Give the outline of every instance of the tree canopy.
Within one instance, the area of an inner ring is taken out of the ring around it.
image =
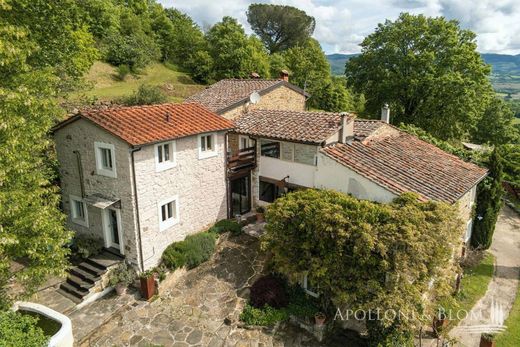
[[[493,94],[488,77],[490,70],[477,51],[476,36],[473,32],[461,29],[456,21],[404,13],[395,21],[387,21],[383,24],[379,24],[375,32],[365,38],[361,45],[362,54],[349,60],[346,67],[346,74],[349,82],[356,91],[365,95],[367,113],[377,116],[382,105],[387,102],[392,110],[391,123],[396,124],[403,123],[416,125],[428,131],[433,135],[442,139],[459,139],[468,134],[482,114]]]
[[[247,19],[252,29],[260,38],[270,53],[276,53],[290,48],[299,44],[303,44],[313,33],[315,28],[315,19],[299,9],[291,6],[264,4],[251,4],[248,9],[247,14]]]
[[[380,204],[355,198],[335,191],[309,189],[290,193],[276,200],[268,209],[266,231],[262,240],[262,247],[272,252],[274,268],[296,283],[305,275],[317,287],[323,300],[331,300],[336,307],[347,307],[352,310],[394,310],[412,318],[387,317],[368,327],[376,340],[381,330],[391,330],[403,335],[420,326],[420,314],[432,314],[436,309],[438,300],[451,295],[454,275],[458,268],[452,259],[453,249],[459,244],[463,228],[456,207],[443,203],[433,202],[419,203],[415,194],[404,194],[389,204]],[[430,300],[425,300],[423,296],[428,291]],[[429,289],[433,278],[435,282],[433,288]]]
[[[52,168],[52,155],[49,131],[63,112],[57,105],[56,98],[64,80],[75,80],[89,69],[96,54],[88,43],[93,39],[73,17],[77,9],[74,1],[56,1],[51,4],[45,1],[22,1],[10,2],[0,0],[0,19],[3,24],[0,30],[0,62],[0,140],[0,260],[0,308],[4,308],[20,294],[8,291],[8,286],[14,279],[24,290],[22,294],[28,295],[50,275],[61,275],[66,270],[68,249],[64,246],[69,242],[71,235],[64,227],[64,217],[58,208],[59,202],[58,188],[52,184],[56,174]],[[14,273],[12,261],[21,261],[25,267]],[[40,13],[45,13],[48,18],[54,18],[51,24],[38,17]]]

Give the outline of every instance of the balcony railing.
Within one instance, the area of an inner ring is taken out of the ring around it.
[[[256,167],[256,147],[247,147],[249,148],[240,149],[236,155],[228,155],[228,170],[230,174],[235,174],[247,170],[251,170]]]

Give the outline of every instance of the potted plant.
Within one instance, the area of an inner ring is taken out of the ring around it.
[[[259,222],[260,223],[265,221],[264,212],[265,214],[265,208],[262,206],[257,206],[256,210],[256,214],[257,222]]]
[[[494,347],[496,346],[495,335],[493,334],[487,333],[483,333],[481,334],[480,345],[478,346],[483,347]]]
[[[433,323],[433,330],[435,335],[438,336],[441,331],[447,326],[448,322],[447,316],[445,311],[442,307],[438,309],[437,315],[434,316]]]
[[[315,315],[315,322],[316,326],[323,326],[325,324],[326,316],[323,312],[317,312]]]
[[[153,270],[149,270],[141,273],[139,277],[140,279],[140,283],[141,293],[144,299],[148,300],[154,296],[156,292],[156,286],[154,272]]]
[[[122,295],[125,293],[128,286],[135,278],[134,274],[132,270],[126,263],[122,263],[111,272],[109,279],[109,283],[111,286],[115,286],[116,291],[117,295]]]

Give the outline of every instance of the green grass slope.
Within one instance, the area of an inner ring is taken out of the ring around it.
[[[73,94],[70,98],[74,101],[89,100],[110,101],[114,101],[124,96],[132,94],[141,84],[145,84],[159,86],[167,96],[169,102],[181,102],[187,97],[201,90],[205,87],[196,83],[186,74],[178,71],[172,65],[156,63],[151,65],[139,72],[139,74],[130,74],[122,81],[118,79],[117,70],[115,67],[103,62],[95,62],[91,69],[85,78],[86,82],[86,87],[82,90]]]

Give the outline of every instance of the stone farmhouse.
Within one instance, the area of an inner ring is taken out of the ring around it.
[[[328,188],[378,202],[388,202],[401,193],[409,191],[416,192],[422,200],[436,200],[459,205],[462,219],[467,222],[467,230],[461,232],[461,245],[471,237],[471,211],[475,200],[476,186],[488,173],[485,169],[466,162],[388,124],[389,109],[382,109],[382,120],[360,120],[353,113],[305,112],[305,101],[310,96],[297,87],[290,84],[285,75],[279,80],[222,80],[182,103],[81,111],[56,126],[53,131],[59,163],[64,210],[69,217],[68,224],[74,231],[102,239],[106,248],[122,256],[142,272],[157,265],[165,248],[171,243],[202,230],[218,220],[246,214],[257,206],[270,203],[288,191],[309,188]]]

